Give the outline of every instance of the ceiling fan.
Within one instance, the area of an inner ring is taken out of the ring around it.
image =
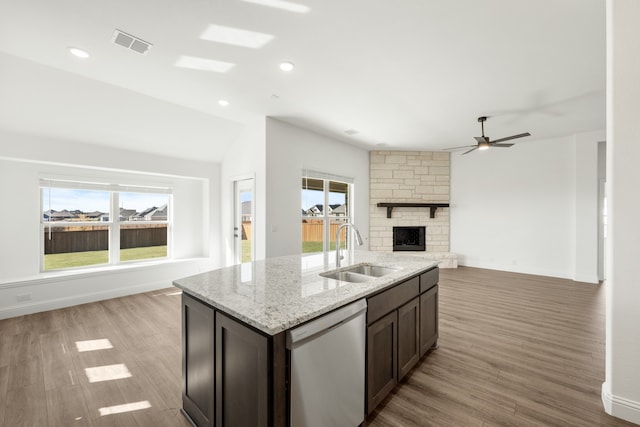
[[[477,121],[481,123],[482,131],[482,136],[478,137],[474,137],[478,143],[476,145],[472,145],[456,147],[447,148],[444,150],[453,150],[466,148],[470,148],[470,149],[461,154],[465,155],[477,149],[482,151],[491,147],[511,147],[514,143],[502,143],[502,142],[519,138],[520,138],[532,135],[528,132],[510,136],[491,141],[490,138],[484,135],[484,123],[488,117],[484,116],[480,116]]]

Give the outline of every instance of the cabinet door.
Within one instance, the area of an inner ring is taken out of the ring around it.
[[[398,309],[398,371],[397,375],[398,381],[401,381],[404,377],[419,360],[420,342],[419,328],[420,326],[419,298],[417,297],[412,300]]]
[[[395,386],[397,382],[397,311],[393,311],[372,324],[367,329],[367,412],[371,413],[374,409]]]
[[[438,286],[436,285],[420,296],[420,355],[421,357],[432,347],[436,346],[438,335]]]
[[[216,312],[216,353],[215,357],[216,375],[216,426],[267,426],[269,418],[269,375],[268,338],[244,325],[218,312]]]
[[[182,364],[182,389],[183,409],[198,426],[214,426],[214,398],[214,309],[183,293],[182,300],[182,347],[183,351]]]

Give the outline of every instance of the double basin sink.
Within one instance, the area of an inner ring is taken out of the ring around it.
[[[367,282],[394,272],[399,270],[396,268],[367,264],[363,264],[354,266],[337,271],[333,271],[322,273],[320,273],[320,276],[345,282],[360,283]]]

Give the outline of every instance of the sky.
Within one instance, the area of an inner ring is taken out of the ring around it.
[[[85,212],[92,212],[97,211],[109,213],[109,192],[104,191],[51,188],[52,189],[45,188],[42,192],[43,211],[51,209],[56,211],[69,210],[79,210]],[[153,206],[159,207],[167,203],[169,195],[163,194],[129,193],[121,192],[119,206],[128,209],[135,209],[138,213]]]

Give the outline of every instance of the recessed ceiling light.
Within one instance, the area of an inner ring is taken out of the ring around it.
[[[352,136],[359,133],[360,132],[354,129],[348,129],[343,132],[346,134]]]
[[[292,62],[284,61],[286,62],[281,62],[279,66],[282,71],[288,72],[292,71],[295,67],[295,63],[294,65]]]
[[[260,48],[272,40],[274,37],[273,35],[261,33],[230,27],[221,26],[210,24],[200,37],[200,38],[206,40],[222,43],[251,48]]]
[[[187,56],[181,56],[175,64],[177,67],[193,69],[207,71],[211,71],[215,72],[224,73],[228,71],[236,65],[231,63],[204,58]]]
[[[218,101],[218,104],[221,106],[225,107],[229,105],[229,101],[222,99]]]
[[[88,56],[90,56],[88,52],[82,49],[75,47],[68,47],[69,52],[73,55],[79,58],[85,59],[90,57]]]
[[[388,146],[388,144],[383,142],[381,143],[377,143],[376,146],[379,147],[384,147]]]

